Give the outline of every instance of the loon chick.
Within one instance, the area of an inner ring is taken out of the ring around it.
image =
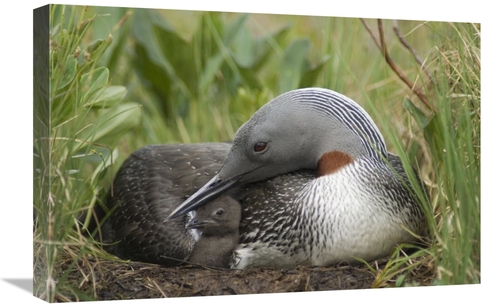
[[[208,182],[172,212],[167,220],[178,217],[201,206],[225,192],[238,190],[237,199],[242,205],[241,237],[231,267],[238,269],[255,266],[287,267],[299,264],[323,266],[359,258],[369,261],[387,256],[398,243],[416,240],[411,233],[423,236],[427,235],[427,224],[422,210],[409,184],[407,175],[402,170],[400,159],[388,152],[382,136],[372,119],[360,106],[350,99],[331,90],[318,88],[308,88],[287,92],[273,99],[261,108],[237,131],[231,148],[219,172]],[[309,176],[303,171],[299,177],[295,177],[295,171],[309,170]]]
[[[196,243],[190,256],[188,262],[211,267],[229,268],[230,259],[233,251],[238,243],[239,235],[239,225],[241,214],[240,204],[236,200],[226,195],[224,195],[197,209],[195,217],[185,226],[189,229],[196,229],[202,232],[201,236]]]

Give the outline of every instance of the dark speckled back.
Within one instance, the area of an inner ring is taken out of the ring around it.
[[[165,218],[188,196],[192,194],[210,179],[219,170],[226,155],[230,148],[230,144],[222,143],[211,143],[206,145],[202,144],[149,145],[136,151],[123,163],[115,178],[113,188],[113,196],[108,192],[107,207],[115,209],[103,228],[105,243],[119,242],[105,247],[108,251],[122,258],[167,265],[174,265],[180,262],[172,259],[187,260],[195,243],[193,238],[184,227],[188,217],[182,217],[165,223]]]

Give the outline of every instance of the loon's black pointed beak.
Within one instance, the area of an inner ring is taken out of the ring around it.
[[[196,192],[192,195],[180,205],[167,217],[166,221],[176,218],[196,209],[210,201],[214,199],[218,196],[235,186],[239,183],[240,176],[233,177],[227,180],[220,179],[219,175],[217,175]]]

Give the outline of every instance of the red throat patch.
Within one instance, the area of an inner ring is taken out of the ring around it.
[[[336,151],[332,151],[326,153],[322,155],[317,164],[317,177],[319,177],[331,174],[337,171],[342,168],[342,167],[351,163],[354,161],[352,157],[344,152]]]

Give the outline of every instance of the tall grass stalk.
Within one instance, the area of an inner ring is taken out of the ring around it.
[[[477,25],[449,23],[447,37],[441,36],[442,44],[431,49],[428,58],[433,60],[428,64],[436,72],[434,76],[434,88],[428,89],[427,94],[438,111],[436,115],[419,109],[407,98],[401,103],[413,117],[406,119],[407,130],[411,131],[410,138],[401,138],[400,132],[393,128],[400,126],[405,117],[395,118],[391,117],[389,112],[376,112],[383,129],[395,150],[402,158],[405,169],[410,170],[413,165],[417,168],[429,187],[430,199],[418,189],[419,184],[415,177],[410,178],[426,213],[429,224],[431,242],[429,248],[433,255],[429,264],[436,267],[434,284],[463,284],[480,282],[480,96],[480,33]],[[418,155],[413,157],[408,154],[416,146],[426,159],[421,161]],[[430,29],[441,35],[443,30],[432,24],[426,24]],[[419,100],[409,95],[413,101]]]
[[[123,98],[126,92],[124,87],[109,87],[109,72],[107,68],[98,66],[98,61],[112,41],[111,36],[84,43],[88,30],[98,15],[89,13],[82,7],[50,6],[50,37],[49,66],[50,85],[48,95],[41,103],[49,105],[48,139],[35,136],[34,143],[35,164],[40,166],[34,186],[45,192],[34,196],[34,295],[51,302],[73,300],[73,297],[84,299],[92,299],[92,294],[83,295],[75,286],[66,283],[67,274],[87,256],[99,252],[88,238],[88,229],[93,208],[102,200],[102,195],[105,190],[102,180],[109,182],[109,168],[117,154],[111,149],[116,143],[116,137],[137,124],[140,116],[140,106],[132,103],[115,104]],[[48,156],[39,155],[46,150],[41,146],[46,140],[49,144]],[[65,275],[62,273],[61,262],[70,261]],[[45,114],[35,114],[36,118]]]
[[[454,34],[447,42],[451,47],[446,52],[440,51],[436,63],[444,73],[437,85],[439,112],[433,119],[431,151],[435,173],[436,191],[435,200],[438,225],[438,232],[436,236],[436,246],[438,253],[437,278],[448,284],[479,283],[480,279],[480,59],[479,55],[480,33],[476,25],[451,24]]]

